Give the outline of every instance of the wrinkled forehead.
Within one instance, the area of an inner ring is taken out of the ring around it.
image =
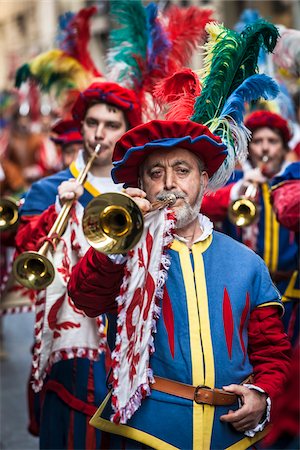
[[[194,166],[198,166],[200,161],[198,157],[193,153],[186,149],[177,147],[171,149],[167,149],[163,148],[152,151],[151,154],[146,157],[143,164],[144,169],[157,165],[164,166],[171,166],[174,164],[186,164],[192,167]]]

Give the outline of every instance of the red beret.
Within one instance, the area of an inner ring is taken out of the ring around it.
[[[273,129],[273,128],[277,129],[280,133],[285,143],[288,143],[292,136],[288,125],[287,121],[277,114],[266,110],[262,110],[260,111],[256,111],[247,116],[245,121],[245,125],[252,133],[259,128],[266,127]]]
[[[219,136],[212,134],[206,126],[188,120],[180,121],[171,121],[155,120],[141,125],[125,133],[117,143],[114,150],[112,176],[116,183],[124,183],[128,186],[138,186],[139,168],[147,156],[151,154],[154,150],[160,149],[163,151],[177,147],[189,150],[202,160],[210,178],[217,171],[227,156],[227,148]]]
[[[66,145],[72,143],[79,142],[79,143],[83,141],[83,138],[79,130],[75,121],[71,120],[61,120],[56,124],[52,127],[52,131],[58,136],[52,137],[51,136],[51,140],[58,144],[62,145]]]
[[[74,120],[80,123],[84,118],[87,110],[91,101],[95,100],[113,105],[122,110],[124,113],[131,128],[140,124],[142,120],[141,115],[141,107],[139,99],[134,91],[128,89],[121,86],[116,83],[108,82],[94,82],[87,89],[80,93],[72,109],[72,113]]]

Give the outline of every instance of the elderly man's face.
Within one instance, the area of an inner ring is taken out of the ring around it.
[[[171,150],[158,150],[149,155],[145,161],[142,169],[141,178],[141,188],[146,192],[148,200],[152,202],[158,199],[164,199],[164,196],[171,192],[175,194],[177,199],[175,205],[171,207],[175,211],[177,218],[177,228],[181,228],[194,219],[198,215],[204,191],[208,181],[207,173],[200,169],[198,158],[192,153],[185,149],[180,148],[176,148]]]

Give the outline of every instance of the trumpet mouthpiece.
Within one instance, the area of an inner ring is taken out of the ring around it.
[[[170,194],[166,200],[168,200],[168,206],[173,206],[176,202],[177,198],[176,200],[176,195],[174,194]]]
[[[101,144],[98,143],[95,147],[94,152],[98,155],[100,152],[101,148]]]

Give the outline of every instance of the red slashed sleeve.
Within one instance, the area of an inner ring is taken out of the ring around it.
[[[203,197],[201,208],[201,213],[207,216],[211,221],[216,222],[225,220],[227,216],[228,212],[228,207],[230,203],[230,194],[233,184],[228,184],[228,185],[220,189],[213,193],[207,194]]]
[[[299,200],[300,196],[300,180],[291,180],[285,182],[274,189],[271,193],[271,199],[278,221],[284,226],[292,231],[299,232],[300,228],[300,204]]]
[[[20,222],[16,236],[15,240],[16,250],[16,255],[17,255],[26,251],[37,251],[39,248],[41,239],[46,237],[57,217],[57,214],[55,209],[55,205],[52,205],[40,215],[28,216],[21,216]]]
[[[68,286],[68,292],[77,307],[81,309],[90,317],[95,317],[104,313],[117,313],[117,304],[115,300],[119,293],[123,277],[124,264],[115,264],[105,255],[96,251],[91,247],[84,256],[73,269]]]
[[[279,309],[275,306],[266,306],[257,308],[252,311],[248,327],[248,352],[250,361],[253,366],[254,374],[254,384],[261,388],[268,394],[271,399],[285,389],[290,369],[291,345],[284,331],[282,322],[279,316]]]

